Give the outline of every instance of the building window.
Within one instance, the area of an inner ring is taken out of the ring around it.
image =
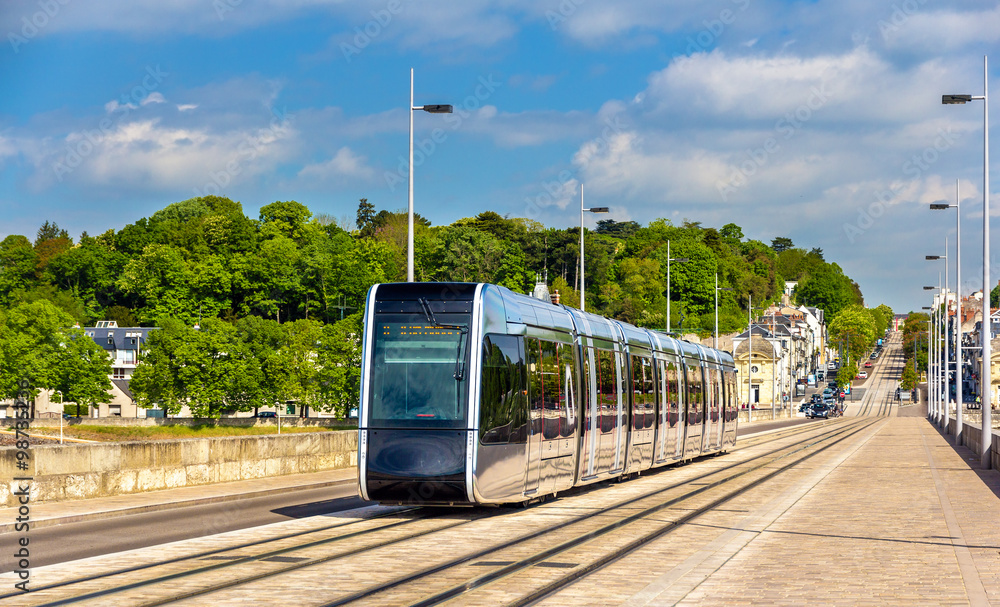
[[[756,366],[752,366],[751,368],[751,372],[755,373],[759,372],[759,368]]]
[[[109,405],[109,416],[116,416],[121,417],[121,405]]]
[[[126,378],[125,374],[125,370],[121,368],[113,368],[113,379],[124,379]]]

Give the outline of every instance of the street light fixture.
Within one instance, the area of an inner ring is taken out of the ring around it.
[[[991,367],[991,336],[992,331],[989,299],[990,287],[989,230],[989,154],[988,85],[988,57],[984,55],[984,92],[982,96],[963,94],[942,95],[942,104],[962,104],[981,99],[984,103],[984,153],[983,167],[984,174],[983,207],[983,325],[985,332],[982,342],[982,368],[980,374],[980,384],[982,397],[982,437],[992,436],[991,410],[992,406]],[[982,440],[980,448],[981,465],[985,469],[991,468],[991,441]]]
[[[960,181],[956,180],[956,204],[938,203],[929,204],[932,210],[942,210],[954,207],[956,211],[956,298],[955,345],[956,369],[956,417],[955,440],[956,446],[962,444],[963,417],[963,368],[961,294],[961,243],[960,220],[961,216],[960,209]]]
[[[408,230],[407,253],[407,282],[414,282],[414,231],[413,176],[413,112],[420,110],[434,114],[453,113],[453,106],[440,104],[419,106],[413,106],[413,88],[414,72],[411,67],[410,77],[409,148],[408,175]]]
[[[671,273],[670,266],[671,262],[685,263],[689,261],[689,258],[672,258],[670,255],[670,242],[668,239],[667,244],[667,307],[666,332],[670,334],[671,320]]]
[[[583,187],[582,183],[580,187],[581,192],[580,197],[580,266],[580,307],[581,311],[585,311],[584,274],[584,212],[599,213],[607,213],[610,211],[609,207],[598,207],[584,208]]]

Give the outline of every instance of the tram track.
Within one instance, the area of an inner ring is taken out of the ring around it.
[[[901,353],[894,341],[887,344],[885,357],[878,366],[877,371],[873,372],[872,387],[867,389],[861,409],[857,416],[888,416],[892,414],[892,408],[895,401],[895,387],[894,382],[898,383],[897,378]]]
[[[158,561],[53,583],[35,589],[31,596],[42,600],[41,605],[61,605],[86,601],[101,604],[105,599],[136,591],[148,598],[150,588],[169,584],[175,589],[154,600],[128,602],[137,605],[153,605],[166,604],[293,571],[411,541],[506,512],[492,509],[454,510],[412,508],[275,537]],[[739,452],[788,440],[809,441],[830,432],[816,424],[746,439],[733,452]],[[608,507],[623,508],[636,501],[695,482],[701,482],[717,472],[710,471]],[[235,573],[219,584],[190,583],[193,578],[230,571],[237,572],[247,568],[257,568],[253,573]],[[406,531],[412,525],[432,518],[443,519],[443,523],[428,530]],[[732,466],[745,466],[789,447],[785,446],[735,462]],[[574,491],[574,495],[602,491],[602,486],[593,486]],[[339,544],[360,544],[361,547],[330,550]],[[190,591],[177,593],[176,583],[182,580]],[[530,540],[530,536],[522,535],[511,541],[512,545]],[[320,556],[295,556],[306,551],[323,551]],[[148,571],[155,571],[156,575],[136,580]],[[385,540],[383,535],[394,531],[397,536]],[[686,469],[673,467],[673,474]],[[711,455],[699,459],[714,460]],[[408,517],[401,521],[390,517]],[[334,537],[321,537],[331,532]],[[595,517],[604,511],[590,514]],[[463,520],[452,520],[460,515]],[[206,560],[216,561],[205,565]]]
[[[460,597],[474,604],[481,604],[491,598],[508,596],[512,593],[522,593],[512,600],[496,601],[511,606],[529,605],[570,585],[589,574],[676,530],[724,504],[849,438],[859,431],[877,424],[882,420],[860,420],[843,424],[806,444],[793,444],[748,468],[725,474],[732,469],[744,467],[744,462],[715,472],[723,477],[705,483],[687,484],[698,486],[674,496],[668,491],[631,505],[630,511],[640,507],[638,512],[624,514],[621,518],[583,531],[556,543],[548,545],[528,554],[510,555],[495,551],[484,552],[462,562],[488,557],[497,559],[486,564],[496,566],[495,570],[459,582],[418,601],[397,601],[406,596],[405,588],[400,591],[401,597],[391,596],[382,598],[382,602],[423,607],[444,603]],[[349,598],[325,603],[323,607],[332,607],[374,597],[385,589],[376,587]],[[803,451],[808,453],[771,471],[776,463]],[[420,591],[434,582],[428,574],[419,577]],[[490,592],[489,596],[476,598],[468,595],[475,592]],[[603,551],[604,545],[594,548],[598,540],[604,543],[617,545]],[[662,516],[678,510],[684,512],[675,518]],[[519,543],[515,551],[524,552],[528,546]],[[587,550],[599,553],[588,562]],[[540,587],[537,582],[538,577],[550,577]],[[614,514],[606,510],[601,519]],[[502,581],[503,588],[493,588]],[[551,572],[546,576],[538,571]]]

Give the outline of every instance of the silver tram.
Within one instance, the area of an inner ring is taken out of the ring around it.
[[[361,498],[382,502],[435,505],[523,503],[580,485],[611,479],[726,449],[736,441],[737,415],[735,370],[732,355],[572,308],[533,299],[493,284],[445,283],[375,284],[368,293],[364,328],[359,420],[359,481]]]

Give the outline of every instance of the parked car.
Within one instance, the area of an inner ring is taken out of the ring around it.
[[[270,419],[278,418],[276,412],[270,411],[257,412],[256,417],[259,418],[272,418]]]
[[[874,360],[878,358],[878,354],[877,352],[873,352],[870,356],[870,360]]]
[[[825,404],[821,403],[813,406],[809,412],[807,417],[814,418],[820,417],[825,419],[829,417],[829,406]]]
[[[870,361],[866,361],[864,364],[864,367],[867,368],[871,368],[873,365],[874,364]]]
[[[867,379],[868,375],[866,371],[860,371],[856,377],[856,379]]]

